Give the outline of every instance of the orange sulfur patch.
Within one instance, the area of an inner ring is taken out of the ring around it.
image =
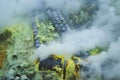
[[[3,66],[3,63],[6,57],[6,50],[1,50],[0,53],[0,68],[4,67]]]
[[[3,68],[4,61],[7,56],[6,55],[7,51],[7,47],[11,40],[10,41],[11,37],[12,34],[10,30],[5,30],[4,32],[0,34],[0,69]]]

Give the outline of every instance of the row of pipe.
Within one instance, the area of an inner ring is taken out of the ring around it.
[[[66,32],[69,26],[67,23],[67,22],[62,14],[61,12],[60,14],[60,11],[49,9],[46,11],[46,13],[48,17],[51,21],[56,30],[61,34],[61,33]]]
[[[35,14],[32,15],[32,21],[31,19],[32,23],[32,26],[34,38],[34,44],[36,48],[39,48],[40,44],[39,37],[36,35],[38,35],[38,31],[37,26],[35,20]]]

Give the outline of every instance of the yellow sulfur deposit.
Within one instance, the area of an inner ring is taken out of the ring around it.
[[[75,80],[76,79],[76,75],[75,64],[73,61],[74,60],[69,59],[71,60],[68,60],[66,67],[66,78],[64,79],[69,80]]]
[[[94,55],[98,54],[103,51],[103,49],[98,47],[95,48],[88,51],[90,54],[90,55]]]
[[[6,50],[0,50],[0,68],[2,68],[4,63],[4,61],[6,57]]]

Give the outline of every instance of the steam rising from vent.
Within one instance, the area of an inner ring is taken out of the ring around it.
[[[1,0],[0,3],[0,12],[1,10],[0,15],[0,23],[5,24],[7,24],[9,21],[9,23],[14,19],[17,17],[19,17],[19,16],[24,14],[32,10],[32,9],[36,9],[34,8],[38,7],[38,3],[39,5],[38,0],[33,0],[35,1],[31,0],[24,0],[26,1],[22,0],[14,0],[10,1],[6,0]]]
[[[85,51],[86,51],[97,46],[100,46],[104,47],[111,41],[110,37],[111,39],[111,35],[109,33],[105,32],[102,30],[95,28],[90,28],[92,29],[87,29],[80,31],[72,31],[66,34],[63,37],[61,41],[62,42],[58,42],[54,41],[50,43],[47,45],[41,45],[41,46],[37,51],[37,55],[39,55],[41,59],[44,59],[50,55],[54,54],[58,55],[62,55],[66,56],[66,60],[68,56],[65,55],[69,55],[71,56],[76,53],[77,53],[82,50]]]
[[[104,47],[106,46],[109,48],[108,51],[102,53],[98,55],[88,57],[88,64],[83,65],[86,66],[88,65],[89,70],[87,74],[82,71],[86,78],[88,73],[91,76],[87,79],[84,80],[96,80],[96,78],[103,77],[103,79],[107,80],[116,79],[120,79],[119,74],[120,76],[120,70],[119,72],[120,64],[119,56],[120,48],[120,39],[118,39],[120,36],[120,15],[119,10],[120,6],[116,3],[119,3],[120,1],[116,0],[116,2],[113,1],[115,0],[109,0],[103,1],[105,0],[99,0],[100,9],[99,10],[93,21],[90,29],[85,29],[78,31],[71,31],[65,34],[62,38],[61,42],[58,42],[54,41],[50,43],[47,45],[41,45],[41,47],[35,52],[35,56],[39,56],[41,59],[42,60],[53,54],[58,55],[64,55],[68,60],[68,56],[66,55],[71,55],[71,56],[76,53],[79,53],[79,51],[86,51],[90,49],[97,47],[95,46],[100,46]]]
[[[108,1],[108,0],[107,1],[99,0],[100,10],[98,11],[96,17],[95,15],[94,21],[93,21],[91,26],[88,26],[92,28],[88,29],[84,29],[79,31],[71,31],[65,34],[66,35],[62,37],[62,41],[60,42],[58,42],[54,41],[50,43],[46,46],[47,45],[43,45],[35,52],[43,59],[47,57],[45,56],[48,56],[52,54],[64,54],[62,55],[70,54],[72,55],[82,50],[84,51],[85,49],[85,51],[93,48],[97,46],[103,46],[101,47],[109,46],[110,42],[114,41],[115,40],[119,37],[120,33],[119,35],[120,28],[119,27],[119,22],[120,16],[116,14],[115,9],[116,11],[116,7],[113,7],[115,6],[111,4],[113,3],[112,1]]]
[[[4,31],[3,27],[8,25],[13,24],[22,18],[24,18],[21,16],[25,16],[23,17],[25,18],[30,15],[30,14],[36,10],[41,11],[51,7],[51,8],[55,8],[63,10],[65,13],[72,12],[74,12],[80,9],[80,5],[82,4],[82,1],[76,0],[77,1],[71,0],[58,0],[60,1],[54,0],[14,0],[10,1],[6,0],[0,0],[0,23],[1,23],[0,26],[0,30],[1,28],[0,32],[3,28]]]
[[[22,18],[22,16],[26,15],[33,10],[38,7],[39,3],[37,2],[40,0],[14,0],[10,1],[6,0],[0,0],[0,32],[4,30],[5,26],[9,26],[16,23],[16,22]]]
[[[120,61],[119,59],[120,55],[119,51],[120,53],[120,37],[117,41],[113,42],[112,41],[109,47],[108,51],[104,52],[103,52],[100,54],[99,55],[91,56],[87,59],[90,61],[88,62],[92,64],[89,66],[90,71],[89,69],[89,74],[95,77],[90,77],[90,79],[88,80],[94,80],[92,79],[96,77],[97,75],[97,77],[104,76],[102,77],[106,80],[109,80],[114,79],[119,80],[120,78],[119,74],[120,75],[119,67],[120,69]],[[94,72],[91,71],[95,70],[94,71]]]
[[[79,51],[87,51],[87,50],[95,48],[96,46],[101,47],[108,47],[108,49],[106,52],[102,52],[101,54],[93,56],[89,56],[88,59],[88,64],[83,65],[86,66],[90,64],[88,74],[92,75],[87,79],[85,80],[95,80],[97,76],[98,77],[100,77],[102,76],[105,80],[118,79],[116,80],[120,79],[120,58],[120,11],[120,4],[119,6],[120,1],[118,0],[98,0],[99,2],[99,12],[98,10],[96,15],[94,15],[93,23],[91,20],[91,25],[87,25],[90,27],[80,30],[71,30],[66,33],[61,37],[60,41],[52,41],[46,45],[42,44],[41,44],[40,48],[36,50],[34,56],[35,58],[38,57],[42,60],[46,59],[47,57],[53,54],[56,55],[64,55],[66,58],[67,59],[71,57],[73,55],[77,53],[79,53]],[[36,10],[41,11],[50,8],[54,8],[58,9],[63,12],[67,14],[69,13],[73,13],[80,10],[81,6],[82,5],[83,5],[84,0],[0,0],[0,33],[2,29],[6,27],[3,27],[7,25],[13,24],[22,18],[27,18],[30,14]],[[84,75],[88,75],[87,74],[83,72]],[[82,65],[85,63],[81,64]]]

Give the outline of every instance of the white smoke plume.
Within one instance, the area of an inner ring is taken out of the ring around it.
[[[118,23],[119,25],[119,19],[120,19],[118,15],[116,15],[115,11],[115,7],[111,5],[111,1],[105,1],[99,0],[100,10],[98,11],[93,23],[92,22],[92,26],[88,26],[92,28],[88,29],[84,29],[79,31],[71,31],[65,34],[62,38],[61,42],[58,42],[54,41],[50,43],[47,45],[41,45],[41,47],[35,52],[39,52],[36,54],[40,56],[40,58],[44,59],[44,56],[46,59],[46,55],[48,56],[52,54],[59,54],[68,55],[72,55],[82,50],[84,51],[85,49],[85,51],[96,47],[97,46],[104,46],[104,47],[109,45],[110,42],[118,38],[120,29]]]
[[[91,56],[88,58],[88,60],[91,65],[88,65],[90,70],[88,71],[90,75],[94,76],[92,79],[92,77],[90,78],[89,79],[89,80],[93,80],[94,77],[95,80],[96,76],[104,76],[102,77],[106,80],[109,80],[114,79],[119,80],[120,78],[119,74],[120,76],[120,70],[119,72],[120,66],[120,61],[119,59],[120,55],[119,51],[120,53],[120,37],[117,41],[113,42],[112,41],[109,47],[108,51],[100,53],[99,55]],[[93,71],[94,69],[94,73]]]
[[[15,24],[20,18],[21,20],[21,18],[23,15],[25,19],[25,16],[29,15],[36,10],[43,11],[41,10],[46,9],[50,7],[54,8],[58,8],[62,10],[64,9],[66,13],[67,12],[72,12],[77,10],[81,7],[79,6],[83,3],[78,3],[79,0],[73,1],[75,0],[14,0],[10,1],[6,0],[0,0],[0,33],[3,29],[4,31],[5,26],[10,26],[8,25]]]
[[[16,20],[19,20],[21,17],[21,15],[25,15],[29,13],[28,12],[32,11],[33,9],[37,8],[38,4],[39,5],[38,1],[40,0],[11,0],[13,1],[5,0],[0,0],[0,31],[4,30],[5,26],[8,26],[12,24],[16,24],[14,23],[18,21]]]
[[[66,57],[70,57],[74,54],[82,50],[82,51],[86,51],[90,49],[97,47],[95,46],[109,47],[108,51],[107,51],[95,56],[91,56],[88,58],[91,65],[90,70],[94,69],[92,68],[96,69],[96,71],[93,75],[93,76],[100,75],[105,77],[105,80],[108,80],[119,77],[120,73],[119,68],[120,70],[120,59],[119,61],[120,53],[119,55],[120,49],[120,40],[118,39],[120,36],[120,4],[119,6],[120,2],[119,0],[98,0],[99,2],[99,10],[95,16],[94,20],[91,26],[88,26],[92,28],[87,29],[70,31],[63,36],[60,42],[56,41],[53,41],[51,42],[47,45],[41,45],[40,48],[35,51],[35,56],[39,56],[42,60],[53,54],[58,55],[63,55]],[[64,11],[65,12],[73,12],[79,10],[84,0],[10,0],[0,0],[0,33],[3,27],[10,24],[14,24],[21,16],[22,15],[29,15],[29,13],[36,9],[39,10],[46,9],[50,7],[55,8],[57,8]],[[107,67],[105,65],[106,70],[102,69],[101,67],[104,63],[105,61],[109,60],[113,62],[110,65],[112,65],[112,68],[107,68],[109,65]],[[91,80],[91,78],[87,79],[90,80]]]
[[[120,7],[118,3],[120,3],[120,1],[118,0],[98,0],[99,2],[99,11],[98,11],[96,16],[95,16],[94,20],[90,29],[85,29],[78,31],[71,31],[65,34],[62,38],[60,42],[56,42],[56,41],[51,42],[47,45],[41,45],[41,47],[35,51],[35,56],[39,56],[41,59],[42,60],[53,54],[58,55],[64,55],[65,57],[69,57],[66,55],[72,55],[82,50],[87,50],[97,47],[95,46],[100,46],[105,47],[106,45],[109,49],[105,52],[103,52],[98,55],[88,57],[88,61],[89,65],[88,64],[89,69],[88,73],[82,73],[85,74],[90,74],[91,76],[84,80],[95,80],[98,78],[96,77],[101,77],[105,80],[110,80],[114,79],[118,80],[120,79],[119,74],[120,76],[120,70],[119,72],[120,66],[120,59],[119,61],[120,53],[120,15],[120,10],[119,12]],[[87,77],[86,75],[85,77]]]
[[[98,76],[99,77],[102,77],[102,80],[118,80],[120,79],[119,74],[120,76],[120,70],[119,72],[120,66],[120,61],[119,59],[120,55],[119,51],[120,53],[120,19],[119,21],[120,17],[119,10],[120,6],[116,4],[120,3],[120,1],[116,0],[116,2],[113,1],[113,2],[109,0],[103,1],[105,0],[99,0],[100,2],[100,10],[98,12],[97,18],[96,18],[94,23],[92,23],[96,26],[94,27],[98,26],[106,32],[106,31],[110,31],[114,36],[113,36],[110,38],[114,40],[111,42],[110,43],[109,48],[108,50],[103,52],[98,55],[88,57],[88,64],[86,66],[90,67],[89,68],[88,72],[86,73],[85,74],[83,70],[83,74],[85,75],[89,74],[90,75],[88,79],[85,80],[96,80]]]
[[[0,22],[6,24],[8,24],[5,22],[7,22],[9,18],[11,20],[17,17],[21,14],[23,14],[37,7],[35,6],[38,5],[38,0],[33,0],[35,1],[31,0],[14,0],[10,1],[6,0],[1,0],[0,3],[0,12],[1,10],[0,15]]]
[[[79,10],[81,5],[82,5],[83,1],[81,0],[58,0],[60,1],[52,0],[45,0],[46,6],[49,7],[56,8],[60,9],[65,12],[74,12]]]
[[[37,54],[41,57],[39,58],[44,59],[48,56],[54,54],[59,55],[63,55],[67,57],[65,58],[69,57],[65,55],[69,55],[71,56],[76,53],[82,50],[85,51],[86,51],[97,46],[103,46],[104,48],[104,45],[108,45],[108,44],[111,40],[111,35],[109,33],[105,32],[102,30],[95,28],[90,28],[92,29],[87,29],[80,31],[73,31],[66,34],[61,41],[62,42],[56,42],[54,41],[50,43],[47,45],[41,45],[41,46],[37,51],[38,53]]]

